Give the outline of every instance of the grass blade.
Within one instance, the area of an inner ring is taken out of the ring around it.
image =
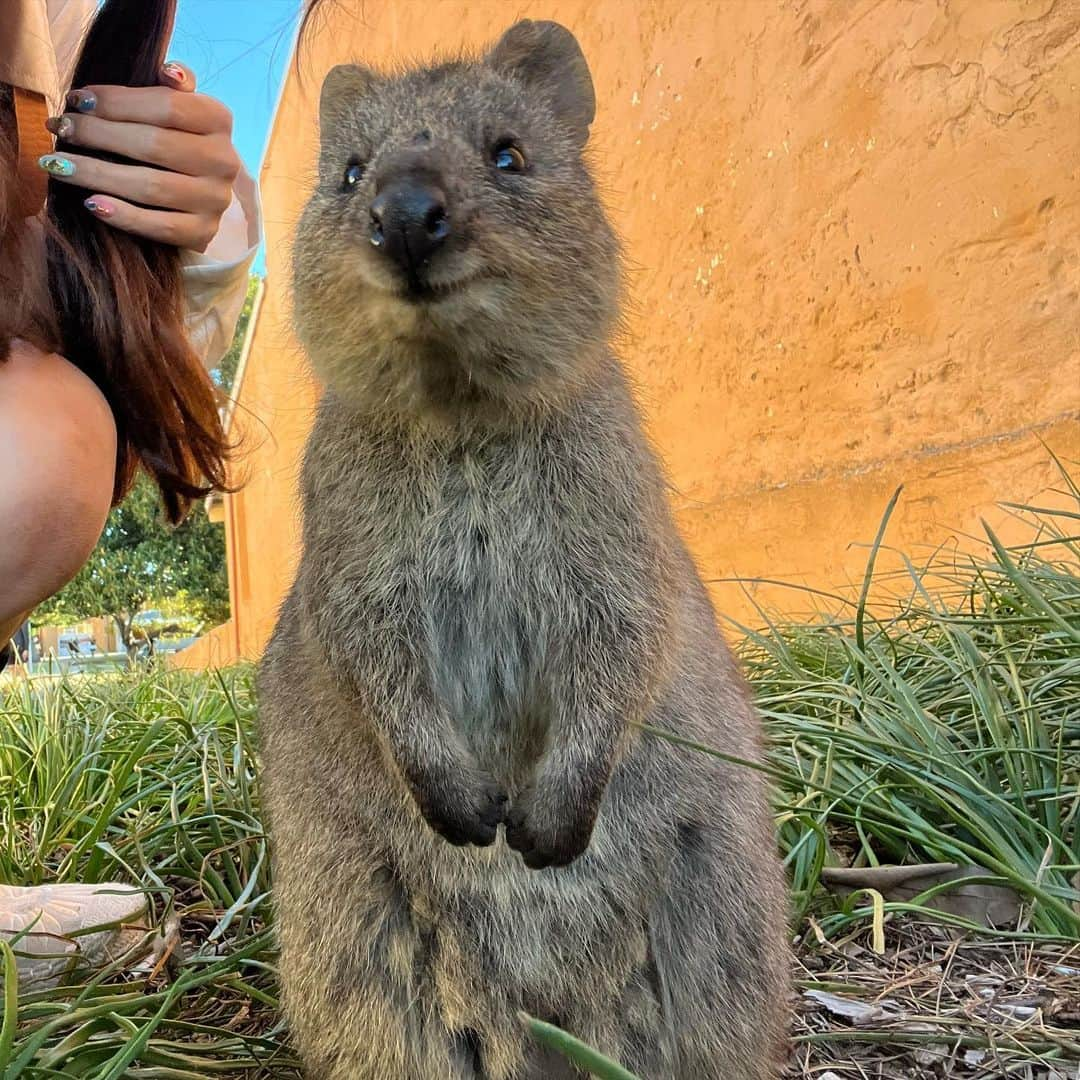
[[[600,1080],[639,1080],[635,1075],[559,1028],[523,1013],[519,1013],[519,1018],[536,1041],[552,1049]]]

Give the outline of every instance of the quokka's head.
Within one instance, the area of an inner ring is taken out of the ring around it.
[[[320,104],[321,147],[318,184],[300,222],[294,258],[297,325],[317,371],[336,391],[369,407],[505,410],[557,400],[581,385],[611,332],[619,290],[618,249],[583,158],[596,101],[587,63],[573,34],[555,23],[523,21],[511,27],[486,55],[385,76],[355,65],[336,66],[325,79]]]

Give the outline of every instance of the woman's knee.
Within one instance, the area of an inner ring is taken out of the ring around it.
[[[91,380],[65,360],[17,342],[8,360],[0,366],[0,464],[5,476],[0,488],[0,583],[0,617],[25,610],[52,594],[76,574],[94,548],[107,516],[113,489],[116,453],[116,429],[108,404]]]

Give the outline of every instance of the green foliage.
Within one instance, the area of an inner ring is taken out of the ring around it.
[[[897,581],[879,574],[841,614],[807,624],[772,625],[765,631],[747,631],[741,654],[771,737],[770,769],[784,795],[779,826],[800,914],[815,912],[830,935],[871,912],[836,910],[820,888],[820,871],[825,865],[953,862],[983,868],[992,883],[1013,889],[1023,904],[1021,927],[1049,936],[1080,937],[1080,613],[1080,493],[1063,472],[1069,506],[1054,510],[1014,506],[1033,523],[1031,543],[1007,549],[988,526],[983,554],[950,557],[940,551],[922,568],[906,560],[907,595],[897,601]]]
[[[258,275],[252,274],[249,279],[246,295],[231,345],[218,365],[212,372],[213,377],[227,396],[233,392],[235,379],[248,328],[253,311],[255,299],[262,280]]]
[[[119,971],[76,974],[68,985],[17,996],[10,969],[0,981],[0,1075],[7,1080],[60,1076],[95,1078],[136,1076],[199,1080],[212,1076],[299,1078],[298,1065],[286,1046],[277,1013],[276,952],[269,929],[269,860],[255,793],[251,673],[243,669],[220,676],[191,676],[179,673],[14,684],[0,699],[0,776],[19,779],[0,785],[0,883],[33,884],[45,881],[135,881],[147,888],[161,924],[178,918],[182,942],[172,970],[135,980]],[[0,947],[0,973],[6,964]]]
[[[557,1052],[599,1080],[638,1080],[635,1075],[559,1028],[521,1012],[518,1017],[533,1039]]]
[[[180,527],[170,528],[161,515],[156,489],[146,476],[140,476],[128,498],[111,512],[102,535],[87,563],[69,584],[35,613],[36,622],[65,622],[105,615],[115,619],[125,646],[131,647],[134,618],[151,604],[182,606],[185,613],[212,625],[228,617],[228,591],[223,530],[209,521],[203,504],[196,504]]]

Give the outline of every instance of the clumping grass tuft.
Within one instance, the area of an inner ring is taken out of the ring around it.
[[[770,762],[784,798],[779,821],[800,916],[820,908],[820,870],[826,865],[952,862],[982,868],[984,881],[1014,889],[1024,906],[1015,930],[1073,939],[1080,936],[1080,891],[1076,888],[1080,842],[1080,541],[1061,528],[1062,522],[1080,522],[1080,514],[1041,512],[1033,541],[1021,549],[1006,549],[987,526],[987,545],[982,555],[938,557],[922,568],[908,562],[909,595],[873,606],[872,586],[840,616],[746,633],[740,652],[771,735]],[[822,929],[835,932],[863,911],[838,910],[824,916]],[[896,580],[879,582],[895,594]]]
[[[768,768],[779,789],[779,838],[791,874],[802,1002],[796,1025],[793,1076],[1014,1078],[1037,1080],[1080,1075],[1080,492],[1063,468],[1057,507],[1011,506],[1031,526],[1027,543],[1007,548],[985,523],[985,541],[972,555],[939,550],[920,566],[905,557],[901,575],[873,572],[894,500],[871,553],[862,589],[814,620],[744,630],[740,651],[771,737]],[[841,899],[822,888],[823,867],[950,863],[973,868],[968,882],[1003,887],[1017,899],[1015,922],[996,926],[927,909],[932,891],[900,900],[865,887]]]
[[[1063,471],[1067,509],[1014,507],[1033,524],[1030,543],[1009,549],[988,529],[982,550],[971,556],[939,552],[920,566],[908,559],[903,580],[874,570],[887,524],[871,551],[864,588],[811,620],[743,630],[740,650],[770,734],[767,765],[778,792],[778,835],[793,883],[793,920],[803,1001],[795,1032],[792,1075],[1040,1078],[1080,1071],[1080,890],[1080,493]],[[159,921],[179,920],[182,948],[151,973],[77,974],[68,986],[14,994],[10,951],[0,945],[0,1076],[110,1078],[298,1077],[300,1073],[278,1016],[267,843],[259,818],[250,669],[205,674],[168,673],[13,682],[0,695],[0,882],[118,880],[139,883],[151,893]],[[1005,887],[1019,900],[1015,924],[993,927],[928,909],[929,895],[899,901],[867,888],[839,898],[822,886],[824,867],[934,862],[973,866],[980,881]],[[524,1017],[536,1036],[604,1076],[627,1075],[561,1033]]]
[[[128,1077],[200,1080],[210,1076],[299,1077],[298,1064],[285,1043],[277,1012],[275,952],[269,925],[269,870],[266,838],[258,815],[250,671],[239,670],[205,676],[179,673],[13,683],[0,698],[0,880],[10,884],[115,880],[138,883],[149,891],[160,922],[179,919],[181,946],[153,977],[106,972],[102,978],[76,974],[73,984],[21,995],[16,1012],[9,992],[0,1037],[0,1074],[3,1078],[68,1076],[98,1079]]]

